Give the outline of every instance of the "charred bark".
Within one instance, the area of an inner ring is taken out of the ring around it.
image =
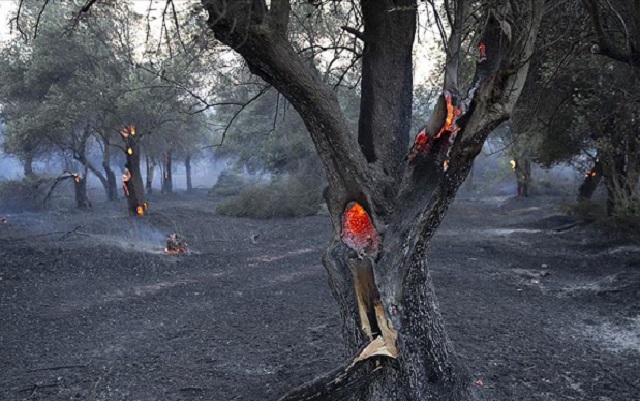
[[[426,260],[430,241],[489,133],[500,123],[508,118],[522,88],[542,14],[544,0],[531,0],[517,10],[512,10],[507,1],[486,9],[487,23],[480,39],[484,47],[471,87],[464,93],[457,88],[458,62],[448,62],[444,90],[432,119],[426,126],[423,146],[415,145],[410,165],[397,156],[407,154],[407,144],[404,139],[406,108],[410,107],[412,59],[407,55],[415,31],[416,1],[386,2],[362,1],[365,24],[364,37],[367,56],[363,60],[363,95],[358,136],[351,133],[333,91],[316,76],[298,56],[287,39],[288,0],[271,0],[271,9],[261,0],[236,1],[204,0],[203,4],[209,15],[208,23],[217,38],[243,56],[252,72],[274,86],[296,109],[304,121],[327,173],[328,187],[325,194],[334,229],[332,241],[323,258],[333,294],[340,308],[347,354],[354,356],[366,344],[383,343],[384,355],[375,361],[375,373],[365,368],[374,361],[355,369],[349,365],[289,393],[282,400],[356,399],[372,401],[465,400],[470,398],[470,382],[447,337],[437,303]],[[370,219],[372,229],[354,241],[344,227],[363,228],[362,224],[345,225],[348,204],[359,203]],[[466,1],[460,0],[452,13],[456,19],[447,54],[458,57],[462,32],[458,30],[465,18]],[[334,386],[336,377],[345,377],[357,390],[344,393]]]
[[[140,164],[139,135],[136,137],[135,128],[133,126],[122,129],[121,136],[125,145],[125,152],[126,158],[125,173],[128,179],[123,175],[123,187],[127,201],[129,215],[143,217],[147,212],[147,204],[144,195],[144,188],[141,171]]]

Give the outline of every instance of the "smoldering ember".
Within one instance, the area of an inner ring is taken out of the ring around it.
[[[471,401],[640,400],[640,2],[622,0],[146,0],[0,0],[0,400],[176,401],[180,400]]]

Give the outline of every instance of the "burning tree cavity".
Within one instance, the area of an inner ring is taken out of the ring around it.
[[[132,124],[123,128],[119,132],[124,144],[123,150],[126,156],[126,165],[125,163],[122,179],[123,191],[126,198],[130,215],[141,217],[145,215],[148,209],[144,196],[144,188],[141,174],[140,163],[139,141],[140,135],[136,135],[136,127]]]

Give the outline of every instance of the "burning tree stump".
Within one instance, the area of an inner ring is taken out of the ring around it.
[[[167,236],[166,238],[165,253],[168,254],[180,254],[188,252],[188,245],[183,237],[176,233],[174,233]]]
[[[119,131],[124,142],[127,161],[123,175],[123,187],[127,200],[129,213],[134,216],[138,216],[142,217],[146,214],[148,207],[144,197],[144,187],[141,174],[140,165],[140,154],[138,144],[138,138],[134,124]]]
[[[578,200],[581,201],[590,200],[592,197],[600,181],[601,181],[603,169],[600,160],[596,160],[596,162],[589,172],[586,173],[583,183],[580,185],[579,190]]]

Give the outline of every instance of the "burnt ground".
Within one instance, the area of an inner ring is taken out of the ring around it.
[[[0,226],[0,400],[274,400],[286,390],[336,366],[343,359],[337,308],[332,300],[319,256],[331,233],[327,216],[267,221],[224,217],[213,214],[216,201],[202,197],[179,196],[150,200],[151,216],[139,222],[125,217],[123,204],[94,206],[92,213],[63,210],[9,215],[9,224]],[[527,199],[498,198],[458,200],[433,242],[430,259],[439,299],[452,341],[476,379],[483,381],[482,392],[487,400],[640,400],[640,245],[605,236],[589,226],[578,226],[558,232],[552,229],[572,223],[559,212],[559,200],[550,198]],[[187,255],[167,256],[162,253],[164,235],[175,231],[185,234],[193,252]]]

